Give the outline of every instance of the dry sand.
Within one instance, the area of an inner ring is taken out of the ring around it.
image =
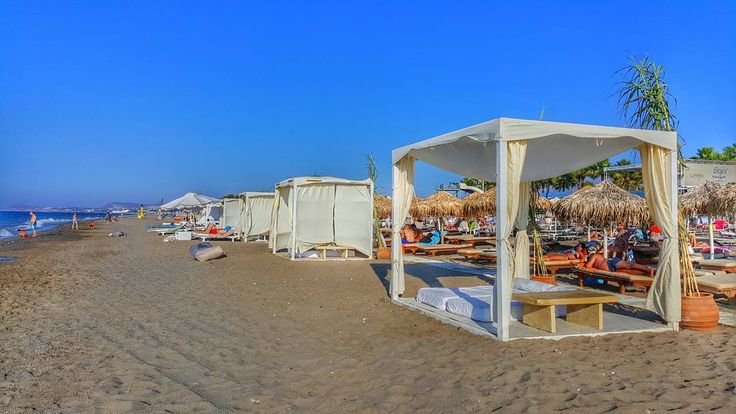
[[[208,263],[197,263],[188,256],[188,242],[162,243],[160,237],[145,233],[142,226],[154,220],[130,220],[71,235],[66,231],[0,246],[0,254],[20,257],[16,263],[0,263],[0,412],[52,411],[155,412],[343,412],[634,412],[721,410],[736,407],[736,329],[721,328],[715,333],[638,334],[550,341],[516,341],[504,344],[472,335],[389,303],[384,289],[388,263],[371,261],[351,262],[293,263],[270,254],[264,244],[220,243],[229,257]],[[130,236],[118,239],[103,237],[114,227],[128,232]],[[435,268],[423,267],[429,278],[447,276]]]

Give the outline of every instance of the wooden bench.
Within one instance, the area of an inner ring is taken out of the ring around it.
[[[567,305],[567,322],[599,330],[603,329],[603,315],[602,304],[616,302],[617,298],[612,295],[581,290],[573,291],[537,292],[511,294],[513,300],[523,303],[523,323],[532,327],[552,333],[556,333],[555,305]]]
[[[578,260],[554,260],[556,261],[549,260],[545,260],[544,263],[546,269],[550,272],[552,276],[556,276],[557,271],[564,269],[574,269],[581,262]],[[534,258],[530,258],[530,262],[533,263]]]
[[[582,288],[584,285],[584,280],[589,277],[593,278],[602,279],[605,283],[614,282],[618,284],[620,294],[624,294],[626,287],[633,287],[640,286],[645,288],[647,292],[651,286],[653,280],[654,279],[648,276],[631,274],[619,272],[613,272],[581,267],[580,265],[574,268],[574,273],[578,278],[578,285]]]
[[[315,246],[314,249],[320,251],[320,258],[325,259],[327,258],[327,250],[336,251],[340,251],[340,256],[345,259],[349,257],[348,253],[352,250],[356,250],[352,247],[347,246],[327,245],[323,245],[319,246]]]
[[[699,261],[700,268],[710,270],[721,270],[727,273],[736,273],[736,260],[728,259],[720,259],[706,260],[704,259]]]

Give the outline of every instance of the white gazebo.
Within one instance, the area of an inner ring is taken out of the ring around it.
[[[680,278],[678,253],[677,152],[677,133],[669,132],[504,118],[500,118],[392,150],[393,201],[392,256],[390,295],[396,301],[404,291],[404,265],[399,232],[409,209],[414,192],[415,161],[420,160],[460,175],[496,182],[497,228],[497,271],[493,291],[493,323],[496,338],[505,341],[509,339],[511,288],[514,277],[528,277],[529,241],[526,233],[530,182],[565,174],[595,163],[630,149],[638,149],[641,154],[646,200],[654,220],[667,238],[661,246],[659,265],[646,302],[646,307],[660,315],[673,329],[677,329],[681,314]],[[509,240],[515,226],[518,230],[516,236],[516,253]]]
[[[373,182],[369,179],[359,181],[330,177],[298,177],[282,181],[276,185],[272,211],[269,244],[274,253],[283,249],[287,249],[292,260],[306,251],[321,245],[331,245],[348,246],[369,257],[372,257],[373,227]]]
[[[223,213],[221,221],[221,226],[232,226],[236,228],[244,241],[260,236],[264,236],[270,231],[272,207],[275,194],[274,192],[241,192],[237,198],[227,198],[223,199]]]

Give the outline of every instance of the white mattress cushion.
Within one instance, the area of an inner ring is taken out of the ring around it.
[[[546,283],[536,281],[528,279],[518,278],[514,280],[514,289],[516,289],[527,292],[540,292],[563,291],[572,291],[577,289],[576,287],[572,286],[554,285]]]
[[[445,310],[447,300],[463,296],[473,296],[488,295],[492,294],[493,286],[478,286],[476,287],[452,288],[423,288],[419,289],[416,299],[419,302],[435,307],[435,308]]]
[[[492,312],[493,300],[493,295],[488,296],[472,297],[467,298],[459,297],[447,300],[446,306],[446,310],[451,313],[469,318],[481,322],[493,322]],[[511,301],[511,320],[522,320],[523,316],[523,304],[519,302]],[[566,315],[566,306],[562,305],[555,306],[556,317],[561,317]]]

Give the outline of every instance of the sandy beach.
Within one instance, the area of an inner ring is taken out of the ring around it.
[[[0,254],[20,258],[0,265],[0,412],[215,412],[220,411],[275,412],[608,412],[717,411],[736,406],[736,329],[720,327],[715,333],[690,332],[624,335],[501,343],[472,335],[392,304],[385,293],[388,263],[375,261],[295,263],[271,254],[264,243],[220,243],[228,257],[203,264],[190,259],[187,242],[162,243],[160,237],[145,232],[144,224],[155,224],[155,220],[125,220],[72,234],[67,229],[32,240],[21,240],[0,246]],[[443,277],[442,270],[425,265],[414,265],[431,277]],[[117,239],[104,237],[112,229],[124,230],[129,236]],[[476,276],[455,274],[453,281],[472,280]],[[419,279],[409,278],[410,289],[422,285]]]

